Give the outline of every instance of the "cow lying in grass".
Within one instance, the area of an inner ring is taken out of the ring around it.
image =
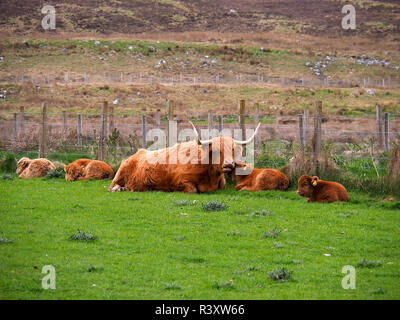
[[[272,169],[256,169],[249,165],[243,162],[236,162],[235,168],[241,168],[252,173],[245,175],[241,175],[236,173],[236,169],[232,169],[231,173],[229,173],[233,181],[237,182],[235,189],[238,190],[256,191],[267,190],[280,190],[285,191],[289,186],[289,180],[286,175],[278,170]]]
[[[46,159],[42,158],[32,160],[26,157],[19,159],[17,165],[17,169],[16,173],[18,174],[20,178],[34,178],[46,176],[49,171],[55,168],[54,164],[50,161]]]
[[[207,140],[200,140],[197,130],[191,122],[196,139],[191,141],[183,142],[175,145],[171,147],[153,151],[142,149],[124,161],[123,161],[108,190],[112,192],[121,191],[147,191],[156,190],[168,192],[178,191],[179,192],[192,193],[211,192],[216,190],[225,188],[226,181],[224,175],[225,169],[233,164],[235,155],[241,154],[242,146],[253,141],[260,125],[259,124],[253,135],[247,141],[236,140],[227,136],[217,137]]]
[[[350,200],[349,196],[344,186],[339,183],[335,182],[321,180],[316,176],[311,177],[307,175],[302,175],[298,181],[298,188],[297,192],[300,196],[309,198],[306,202],[321,202],[319,203],[341,201],[346,202]]]
[[[106,163],[101,161],[96,160],[84,159],[79,159],[64,167],[64,171],[66,172],[65,179],[68,181],[82,180],[95,179],[99,180],[104,179],[112,179],[114,176],[114,172],[112,168]]]

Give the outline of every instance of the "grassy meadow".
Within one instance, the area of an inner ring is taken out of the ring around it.
[[[210,194],[194,194],[149,192],[145,193],[107,193],[108,181],[92,181],[68,183],[63,178],[17,179],[7,175],[0,179],[0,299],[400,299],[399,251],[400,247],[400,201],[388,201],[356,192],[350,192],[351,201],[347,203],[310,204],[296,194],[293,184],[288,192],[236,192],[230,184],[227,189]],[[41,279],[46,275],[41,273],[43,265],[53,265],[56,270],[56,290],[42,290]],[[356,290],[344,290],[341,285],[344,265],[353,265],[356,269]],[[76,234],[80,240],[70,240]],[[274,281],[275,275],[283,281]],[[95,240],[86,239],[93,234]]]

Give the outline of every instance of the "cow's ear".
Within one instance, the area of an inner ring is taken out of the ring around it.
[[[313,176],[312,179],[312,184],[314,187],[317,186],[318,182],[318,178],[319,180],[318,176]]]

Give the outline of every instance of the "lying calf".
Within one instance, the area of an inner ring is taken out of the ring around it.
[[[114,172],[112,168],[106,163],[101,161],[96,160],[84,159],[79,159],[64,167],[64,171],[66,172],[65,179],[68,181],[82,180],[95,179],[112,179],[114,176]]]
[[[300,196],[309,198],[306,202],[331,202],[342,201],[346,202],[350,200],[349,196],[344,186],[339,183],[335,182],[321,180],[316,176],[312,177],[307,175],[302,175],[298,181],[298,188],[297,192]]]
[[[17,165],[17,169],[16,173],[18,174],[20,178],[34,178],[46,176],[49,171],[55,168],[54,164],[50,161],[46,159],[42,158],[32,160],[26,157],[19,159]]]
[[[235,190],[259,191],[264,190],[280,190],[285,191],[289,186],[289,180],[286,175],[279,171],[274,169],[256,169],[242,162],[236,162],[236,168],[243,168],[241,169],[252,171],[249,175],[241,175],[237,174],[235,169],[232,169],[229,174],[231,175],[232,180],[237,182]]]

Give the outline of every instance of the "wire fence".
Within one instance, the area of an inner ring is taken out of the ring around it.
[[[133,154],[140,148],[148,148],[154,141],[147,136],[151,129],[159,128],[168,137],[167,142],[173,141],[180,142],[194,137],[189,135],[180,136],[181,131],[191,132],[191,126],[188,121],[192,121],[200,131],[204,140],[217,135],[223,130],[224,134],[230,131],[235,138],[242,135],[234,133],[241,129],[254,129],[259,121],[261,126],[255,141],[256,160],[266,166],[279,167],[286,164],[299,150],[309,156],[317,151],[329,156],[343,169],[361,174],[374,174],[381,175],[385,173],[388,161],[388,154],[392,145],[400,143],[400,114],[383,113],[377,105],[377,115],[358,117],[318,115],[318,113],[310,115],[308,111],[296,116],[285,116],[270,114],[246,114],[244,108],[240,114],[224,115],[214,115],[210,113],[207,119],[187,116],[179,118],[173,115],[171,107],[166,114],[143,115],[137,116],[114,115],[112,108],[107,109],[107,103],[99,114],[71,113],[65,112],[59,113],[43,112],[0,112],[0,150],[10,152],[21,153],[34,150],[39,151],[39,156],[45,156],[52,153],[81,153],[105,160],[116,162]],[[319,150],[315,149],[318,139],[320,143]]]
[[[298,78],[272,76],[265,74],[258,74],[254,75],[244,74],[240,74],[192,75],[180,73],[176,74],[159,73],[157,74],[139,74],[119,72],[120,73],[107,73],[107,72],[95,74],[86,72],[81,73],[71,72],[57,75],[44,75],[38,76],[23,74],[8,75],[0,78],[0,85],[12,83],[20,85],[25,85],[30,84],[34,86],[51,86],[65,84],[95,84],[99,83],[112,84],[116,84],[167,85],[174,86],[181,85],[275,85],[293,87],[328,87],[349,88],[353,87],[374,88],[400,88],[400,78],[384,78],[358,77],[342,79],[331,78],[330,76],[324,76],[309,78],[302,77]]]

